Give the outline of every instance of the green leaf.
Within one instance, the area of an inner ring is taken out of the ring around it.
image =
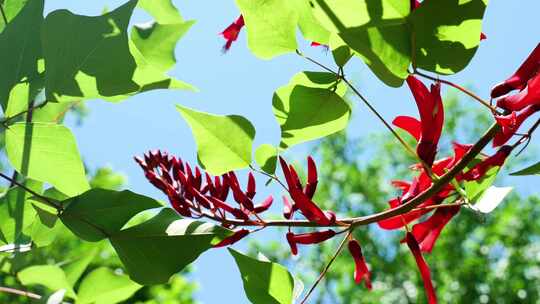
[[[11,165],[19,172],[26,177],[39,181],[48,183],[55,187],[60,191],[71,196],[79,194],[90,188],[86,179],[84,167],[79,154],[74,136],[68,128],[60,125],[45,123],[16,123],[6,130],[6,152]]]
[[[77,304],[88,304],[92,303],[99,304],[117,303],[125,300],[129,298],[138,290],[143,287],[142,286],[131,281],[128,276],[115,274],[112,270],[106,267],[101,267],[94,270],[84,278],[78,291],[78,299]]]
[[[269,144],[263,144],[258,147],[255,153],[255,159],[259,167],[265,172],[271,174],[275,172],[277,160],[277,155],[278,151],[277,148]]]
[[[88,251],[86,251],[84,255],[78,259],[70,263],[66,266],[64,268],[67,280],[71,286],[74,286],[78,280],[82,275],[88,266],[96,256],[98,252],[98,248],[94,247]]]
[[[321,44],[328,44],[330,33],[327,29],[323,27],[313,14],[311,6],[309,1],[301,0],[293,0],[288,2],[295,6],[293,7],[298,14],[298,27],[299,27],[303,37],[308,41],[317,42]]]
[[[201,166],[214,175],[220,175],[229,171],[246,167],[251,163],[252,146],[255,135],[255,130],[252,124],[242,116],[234,115],[221,116],[197,111],[177,105],[177,109],[190,126],[197,145],[198,157]]]
[[[335,74],[323,72],[303,72],[294,76],[289,83],[276,91],[273,98],[273,108],[274,114],[281,128],[281,139],[280,148],[286,148],[304,142],[320,138],[342,130],[347,126],[350,116],[350,107],[343,99],[346,89],[342,83],[336,84]]]
[[[332,51],[332,55],[337,66],[343,67],[351,58],[354,54],[351,48],[336,34],[331,34],[329,42],[329,46]]]
[[[531,175],[539,175],[540,173],[540,162],[537,163],[521,170],[511,173],[510,175],[514,176]]]
[[[36,218],[36,212],[31,205],[25,203],[30,196],[23,188],[15,187],[8,190],[0,199],[0,244],[14,244],[16,245],[29,243],[31,240],[30,235],[32,231],[32,226]],[[27,182],[26,186],[33,190],[39,191],[41,184],[33,182]]]
[[[53,265],[40,265],[38,266],[31,266],[20,271],[17,275],[22,284],[26,286],[37,285],[41,285],[47,288],[52,291],[56,291],[60,289],[66,289],[66,295],[72,298],[76,298],[75,292],[72,287],[68,282],[66,276],[64,272],[60,267]]]
[[[473,202],[477,201],[485,190],[489,188],[493,184],[500,169],[500,167],[493,167],[487,171],[485,175],[481,179],[473,181],[464,182],[464,188],[470,201]]]
[[[110,101],[118,101],[137,93],[154,89],[165,88],[191,88],[189,85],[166,76],[161,69],[155,67],[128,37],[127,30],[129,22],[137,1],[132,0],[113,11],[97,17],[76,15],[66,10],[60,10],[50,13],[45,20],[42,36],[44,57],[47,72],[46,83],[46,92],[49,100],[68,101],[84,99],[99,98]]]
[[[57,223],[58,218],[55,212],[51,212],[43,209],[36,205],[37,204],[32,204],[32,206],[35,210],[37,215],[36,216],[32,226],[30,235],[32,240],[36,247],[43,247],[52,244],[60,230],[63,227]]]
[[[24,8],[19,5],[23,3],[18,4],[12,4],[5,9],[10,15],[20,9],[0,34],[0,72],[0,103],[5,111],[6,105],[10,91],[18,82],[24,78],[31,79],[38,75],[38,61],[42,56],[42,52],[40,40],[40,34],[43,21],[43,16],[44,0],[32,0],[25,3]],[[14,8],[13,5],[19,6]]]
[[[297,50],[296,33],[296,28],[298,20],[298,14],[295,10],[294,4],[289,0],[235,0],[243,16],[246,25],[248,46],[255,55],[263,59],[270,59],[276,56]]]
[[[486,189],[478,200],[476,204],[472,206],[474,210],[479,211],[483,213],[489,213],[493,211],[504,199],[513,189],[513,187],[499,187],[491,186]]]
[[[248,298],[253,304],[288,304],[292,303],[293,297],[294,281],[293,276],[289,273],[287,269],[279,264],[255,259],[245,255],[231,248],[227,248],[234,258],[240,271],[245,291]]]
[[[159,284],[166,283],[172,275],[180,271],[196,259],[202,253],[226,237],[232,235],[231,231],[224,228],[200,221],[183,220],[171,208],[165,208],[158,215],[143,223],[123,230],[111,236],[110,241],[117,252],[132,280],[144,285]]]
[[[176,23],[180,23],[184,22],[184,20],[177,9],[173,4],[172,0],[139,0],[137,6],[143,9],[155,18],[157,23],[167,24]]]
[[[482,20],[488,0],[461,0],[449,1],[425,0],[419,8],[415,10],[411,16],[411,24],[415,43],[417,67],[442,74],[454,74],[464,69],[475,54],[479,44],[482,25]]]
[[[82,194],[69,199],[62,204],[66,206],[60,217],[62,221],[71,231],[84,240],[93,242],[101,240],[114,233],[119,231],[131,218],[140,212],[149,209],[161,207],[160,203],[153,199],[142,195],[137,194],[128,190],[120,191],[101,189],[92,189]]]

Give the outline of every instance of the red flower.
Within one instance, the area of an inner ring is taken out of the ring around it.
[[[504,144],[517,132],[519,128],[526,119],[540,110],[540,105],[531,105],[527,107],[517,114],[515,111],[510,114],[503,116],[495,116],[498,123],[502,128],[495,136],[493,140],[493,146],[495,147],[500,146]]]
[[[371,278],[371,274],[368,268],[366,263],[359,243],[354,239],[348,241],[348,248],[351,255],[354,260],[355,264],[354,279],[356,284],[358,284],[365,280],[365,286],[370,290],[372,289]]]
[[[234,234],[222,240],[222,241],[212,247],[217,248],[222,247],[234,244],[246,236],[250,233],[250,231],[246,229],[241,229],[239,230],[234,232]]]
[[[411,11],[412,11],[418,8],[421,4],[419,0],[410,0],[410,7]]]
[[[503,165],[506,159],[510,154],[513,148],[510,146],[505,145],[500,148],[495,154],[491,156],[486,158],[476,165],[470,170],[463,174],[463,179],[469,181],[473,180],[477,180],[484,176],[488,170],[494,167],[501,166]]]
[[[425,261],[423,257],[419,246],[416,239],[412,233],[408,232],[406,235],[405,240],[413,255],[420,272],[423,281],[424,287],[428,300],[428,304],[433,304],[437,303],[437,297],[431,280],[431,276],[429,267]]]
[[[430,253],[431,252],[436,241],[445,225],[459,212],[461,206],[454,206],[450,207],[446,207],[438,208],[430,218],[423,222],[414,225],[412,231],[413,236],[419,243],[421,251]],[[402,242],[406,241],[404,239]]]
[[[308,181],[305,188],[302,185],[294,167],[287,164],[284,159],[280,157],[280,163],[287,183],[290,196],[294,202],[294,206],[310,221],[323,225],[328,225],[334,222],[336,217],[332,218],[331,215],[324,212],[311,200],[317,184],[317,175],[314,163],[312,159],[308,158]]]
[[[502,98],[497,101],[497,105],[500,107],[510,111],[518,111],[523,109],[528,106],[533,105],[540,105],[540,74],[533,77],[527,82],[527,86],[520,92],[511,96],[507,96]]]
[[[289,231],[286,235],[287,240],[290,246],[292,254],[295,255],[298,253],[297,244],[315,244],[323,242],[335,236],[336,235],[335,231],[331,230],[327,230],[323,231],[319,231],[308,233],[299,234],[295,234]]]
[[[503,82],[498,84],[492,88],[491,93],[491,98],[496,98],[506,94],[511,91],[516,89],[519,90],[523,90],[527,83],[527,81],[537,74],[540,67],[540,42],[533,51],[514,74]]]
[[[487,39],[487,35],[486,37],[485,33],[481,32],[480,37],[480,41]]]
[[[230,48],[233,42],[236,41],[241,30],[244,26],[245,25],[243,16],[241,15],[240,15],[235,22],[231,23],[224,31],[220,33],[226,40],[226,42],[223,48],[224,52],[228,51]]]
[[[442,101],[440,94],[440,82],[432,85],[430,90],[418,79],[411,75],[407,78],[407,82],[413,94],[420,114],[420,136],[418,137],[418,123],[416,119],[412,118],[399,117],[393,122],[407,131],[416,138],[418,138],[417,155],[428,165],[432,165],[437,151],[437,147],[442,131],[444,119],[444,111]]]

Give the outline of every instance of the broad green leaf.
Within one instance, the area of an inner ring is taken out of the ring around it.
[[[470,201],[473,202],[477,201],[484,191],[490,187],[493,184],[500,169],[500,167],[493,167],[487,171],[485,175],[479,180],[473,181],[464,182],[464,188]]]
[[[406,25],[401,24],[394,26],[361,28],[348,30],[339,34],[349,47],[355,51],[355,55],[361,57],[366,64],[378,78],[386,84],[393,87],[397,87],[401,86],[408,75],[408,68],[411,62],[410,55],[410,42],[408,37],[409,31]]]
[[[74,286],[78,280],[95,257],[98,252],[98,248],[94,247],[88,251],[81,257],[74,261],[68,264],[64,268],[67,280],[71,286]]]
[[[303,0],[293,0],[289,2],[294,5],[295,10],[298,14],[298,27],[299,27],[303,37],[307,40],[313,42],[317,42],[321,44],[328,44],[330,33],[327,29],[323,27],[313,14],[313,12],[309,1]]]
[[[501,187],[491,186],[487,189],[486,189],[478,200],[476,204],[472,206],[474,209],[483,213],[489,213],[493,211],[504,199],[513,189],[513,187]]]
[[[511,173],[510,175],[516,176],[527,175],[536,175],[540,174],[540,162],[537,163],[521,170]]]
[[[297,50],[296,30],[298,19],[298,14],[295,8],[294,0],[235,0],[243,16],[246,25],[248,45],[251,51],[258,57],[265,59],[270,59],[276,56]]]
[[[252,146],[255,135],[255,130],[252,124],[242,116],[234,115],[221,116],[197,111],[177,105],[178,110],[182,116],[190,126],[197,145],[198,157],[200,164],[210,173],[214,175],[220,175],[229,171],[246,167],[251,163]]]
[[[56,237],[62,227],[58,222],[58,218],[56,212],[42,209],[36,203],[31,205],[36,212],[36,216],[32,226],[30,235],[32,240],[36,247],[43,247],[52,244]]]
[[[100,16],[93,17],[77,15],[65,10],[60,10],[50,13],[45,20],[42,33],[43,49],[47,73],[46,82],[46,91],[48,99],[59,101],[70,101],[84,99],[99,98],[110,101],[118,101],[140,92],[162,88],[192,88],[185,83],[172,79],[165,75],[163,70],[155,67],[135,45],[128,37],[127,30],[130,19],[137,1],[131,0],[115,10]]]
[[[30,0],[6,0],[2,1],[5,15],[8,22],[9,24],[13,19],[13,18],[19,14],[29,1]],[[0,22],[0,32],[5,28],[5,24],[4,22]]]
[[[343,99],[346,89],[342,83],[336,83],[334,74],[322,72],[304,72],[295,75],[289,84],[278,89],[275,93],[273,99],[273,108],[274,114],[281,128],[281,139],[280,148],[287,148],[294,145],[326,136],[342,130],[346,127],[350,117],[350,107]]]
[[[410,11],[410,4],[409,0],[372,0],[368,1],[364,0],[353,1],[347,0],[312,0],[311,2],[314,15],[322,25],[332,32],[341,33],[351,29],[362,27],[380,27],[399,24],[405,24]]]
[[[166,283],[172,275],[180,271],[196,259],[202,253],[226,237],[232,234],[230,230],[205,222],[181,219],[172,209],[166,208],[153,218],[141,224],[123,230],[111,236],[110,240],[123,263],[132,280],[144,285],[159,284]]]
[[[291,304],[293,300],[294,279],[287,269],[279,264],[252,258],[230,248],[227,248],[234,258],[240,271],[244,287],[245,292],[249,300],[254,304]]]
[[[117,274],[112,270],[106,267],[101,267],[94,270],[85,277],[78,290],[78,295],[77,304],[89,304],[93,303],[98,304],[111,304],[123,301],[129,298],[138,290],[143,287],[142,286],[130,280],[127,275],[121,275]]]
[[[23,78],[32,79],[38,75],[38,61],[42,56],[42,52],[40,40],[40,34],[43,21],[43,16],[44,0],[34,0],[15,4],[10,1],[6,10],[10,15],[20,9],[0,34],[0,75],[0,103],[5,111],[6,105],[11,89]],[[24,7],[20,7],[21,3],[25,3]],[[14,5],[19,7],[13,7]]]
[[[55,187],[60,191],[71,196],[79,194],[90,188],[86,179],[84,167],[77,148],[75,138],[69,129],[60,125],[45,123],[18,123],[11,126],[6,132],[6,150],[9,161],[14,168],[23,175],[29,178],[39,181],[48,183]]]
[[[454,74],[464,69],[473,57],[479,45],[482,25],[482,20],[488,0],[461,0],[449,1],[425,0],[420,7],[411,14],[411,24],[416,53],[416,63],[417,67],[442,74]]]
[[[163,24],[178,23],[183,23],[184,20],[177,9],[173,4],[172,0],[139,0],[137,6],[143,9],[155,18],[156,22]]]
[[[37,285],[41,285],[47,288],[52,291],[56,291],[62,289],[66,289],[66,295],[72,298],[76,298],[75,292],[72,287],[68,282],[66,276],[64,272],[60,267],[53,265],[40,265],[38,266],[31,266],[20,271],[17,275],[22,284],[26,286]]]
[[[60,304],[64,303],[64,299],[66,291],[65,289],[61,289],[57,291],[48,296],[46,300],[42,298],[41,301],[41,303],[48,304]]]
[[[335,62],[337,66],[343,67],[351,59],[354,54],[350,47],[336,34],[332,34],[330,37],[329,44]]]
[[[26,201],[31,195],[23,189],[19,187],[15,187],[8,190],[0,199],[0,244],[25,244],[30,242],[31,240],[30,236],[32,231],[32,226],[36,218],[36,212],[30,204],[25,204]],[[33,190],[39,191],[41,186],[39,183],[31,182],[27,182],[26,186]]]
[[[61,203],[66,206],[60,217],[62,221],[71,231],[84,240],[93,242],[101,240],[118,231],[134,216],[140,212],[149,209],[161,207],[160,203],[151,198],[137,194],[128,190],[120,191],[101,189],[92,189],[82,194]]]
[[[263,144],[258,147],[255,153],[255,159],[259,167],[264,171],[270,174],[272,174],[275,172],[277,160],[277,155],[278,151],[277,148],[269,144]]]

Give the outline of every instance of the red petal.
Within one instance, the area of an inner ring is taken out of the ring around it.
[[[530,79],[527,83],[527,87],[519,93],[509,96],[504,97],[498,100],[497,105],[500,107],[510,111],[518,111],[523,109],[528,106],[533,105],[540,105],[540,73]]]
[[[289,232],[286,234],[286,238],[289,245],[291,249],[291,253],[294,255],[297,255],[298,251],[296,241],[295,243],[293,236],[295,235],[291,232]]]
[[[447,223],[457,214],[460,209],[460,206],[455,206],[451,207],[446,207],[438,208],[430,218],[423,222],[417,224],[413,226],[412,233],[417,241],[420,243],[420,247],[421,251],[426,252],[431,252],[436,241],[442,230]]]
[[[392,122],[394,125],[406,131],[418,141],[420,139],[421,133],[421,125],[420,121],[413,117],[407,116],[397,116]]]
[[[503,165],[506,159],[509,155],[513,148],[510,146],[502,146],[495,154],[485,159],[476,165],[470,170],[463,174],[463,178],[468,181],[475,180],[479,179],[485,175],[485,174],[490,168]]]
[[[290,202],[286,196],[282,196],[284,205],[283,214],[286,219],[291,219],[293,212],[294,212],[292,204]]]
[[[486,37],[485,33],[481,32],[480,37],[480,41],[485,40],[487,39],[487,35]]]
[[[525,86],[528,80],[535,75],[538,71],[540,67],[540,42],[536,47],[515,73],[511,77],[507,79],[503,82],[493,87],[491,93],[491,98],[496,98],[506,94],[511,91],[515,89],[522,90]]]
[[[437,304],[437,299],[436,294],[431,280],[431,276],[429,267],[425,261],[422,255],[418,244],[415,238],[411,233],[407,233],[406,238],[406,242],[412,253],[414,257],[420,272],[424,285],[425,290],[428,300],[428,304]]]
[[[372,290],[371,278],[371,274],[368,268],[363,255],[360,245],[356,240],[353,239],[348,242],[348,248],[350,253],[354,260],[355,264],[355,270],[354,275],[355,283],[358,284],[364,280],[365,280],[365,285],[368,289]]]
[[[241,15],[240,15],[237,20],[228,26],[221,34],[226,40],[226,44],[225,44],[223,49],[225,51],[229,50],[233,42],[237,40],[239,34],[244,25],[245,25],[243,16]]]
[[[271,195],[265,199],[261,204],[254,206],[254,212],[258,214],[259,213],[261,213],[269,209],[273,202],[273,198]]]
[[[212,247],[216,248],[222,247],[226,246],[231,245],[237,242],[248,235],[250,231],[246,229],[241,229],[239,230],[234,232],[234,234],[224,239],[220,242]]]
[[[308,176],[306,185],[304,189],[304,193],[310,198],[313,198],[318,182],[318,177],[316,165],[312,157],[310,155],[308,158]]]

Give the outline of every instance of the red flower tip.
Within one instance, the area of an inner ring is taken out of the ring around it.
[[[365,286],[370,290],[372,289],[371,278],[371,274],[368,268],[366,263],[359,243],[355,239],[351,239],[348,243],[349,252],[354,260],[355,264],[354,279],[356,284],[358,284],[365,280]]]
[[[480,41],[485,40],[487,39],[487,35],[486,37],[485,33],[481,32],[480,37]]]
[[[246,229],[242,229],[235,231],[232,235],[224,239],[217,244],[212,247],[216,248],[223,247],[231,245],[237,242],[248,235],[250,231]]]
[[[236,41],[241,30],[244,26],[245,25],[243,16],[241,15],[240,15],[237,20],[229,25],[224,31],[220,33],[226,40],[226,42],[223,48],[224,53],[225,52],[229,50],[233,42]]]
[[[259,213],[261,213],[269,209],[273,202],[273,196],[270,195],[270,196],[266,198],[263,202],[258,205],[254,206],[254,212],[258,214]]]
[[[294,207],[286,196],[282,196],[284,205],[283,212],[283,216],[287,219],[291,219],[294,211]]]
[[[306,185],[304,189],[304,193],[311,199],[314,196],[318,182],[318,177],[316,165],[312,157],[310,155],[307,160],[308,160],[308,174],[307,181]]]
[[[526,85],[528,80],[532,78],[537,73],[540,68],[540,42],[536,47],[515,73],[510,77],[501,83],[494,86],[491,91],[491,97],[496,98],[504,95],[515,89],[519,90],[523,90]]]
[[[335,231],[331,230],[326,230],[324,231],[319,231],[307,233],[297,234],[291,233],[293,232],[288,232],[286,235],[287,240],[291,248],[292,255],[297,255],[297,244],[302,244],[306,245],[313,244],[317,244],[325,241],[335,236],[336,235]]]
[[[254,176],[252,172],[249,172],[248,177],[247,189],[246,194],[252,200],[256,193],[256,185]]]
[[[436,293],[431,280],[431,276],[429,267],[422,256],[421,251],[419,245],[417,241],[412,233],[408,232],[405,238],[406,242],[412,253],[415,259],[417,265],[419,269],[423,282],[428,301],[429,304],[437,304],[437,298]]]
[[[526,87],[520,92],[516,94],[510,96],[506,96],[502,98],[497,101],[497,106],[505,109],[509,111],[518,111],[523,109],[528,106],[535,105],[540,105],[540,73],[527,81]]]
[[[406,131],[418,141],[420,140],[421,134],[421,122],[415,118],[414,117],[406,116],[397,116],[392,122],[394,125]]]
[[[418,8],[421,4],[419,0],[410,0],[410,7],[411,11],[412,11]]]

